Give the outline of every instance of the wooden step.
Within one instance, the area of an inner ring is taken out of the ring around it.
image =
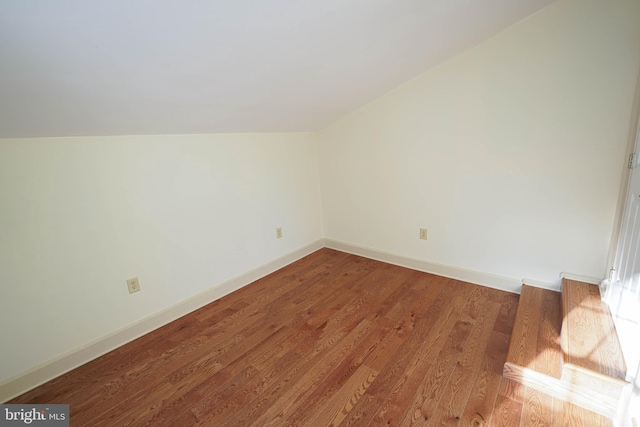
[[[600,400],[602,406],[606,406],[612,411],[616,411],[624,389],[629,384],[625,381],[626,365],[610,311],[606,305],[602,303],[598,286],[564,278],[563,283],[562,299],[563,307],[562,346],[564,363],[561,377],[562,381],[579,390],[596,393]]]
[[[562,344],[565,364],[571,365],[577,369],[585,370],[624,381],[626,374],[626,368],[621,348],[610,311],[606,305],[602,303],[598,286],[568,279],[563,279],[562,301],[563,305],[563,317]]]
[[[571,283],[565,287],[568,294],[524,285],[521,294],[506,361],[503,372],[504,377],[561,400],[572,403],[611,418],[616,417],[622,391],[627,384],[619,376],[620,365],[615,363],[615,346],[605,332],[611,319],[601,314],[598,307],[599,295],[594,293],[594,289]],[[594,351],[598,345],[605,345],[608,351]],[[593,334],[600,338],[592,340]]]
[[[516,366],[524,367],[555,378],[560,379],[562,371],[562,352],[560,344],[562,317],[562,307],[561,294],[557,292],[526,285],[523,285],[506,361]]]

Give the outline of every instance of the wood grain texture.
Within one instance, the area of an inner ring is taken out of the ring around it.
[[[415,271],[324,248],[225,297],[14,399],[11,403],[68,403],[71,407],[71,426],[304,426],[498,425],[519,426],[522,414],[530,414],[528,395],[521,386],[512,396],[501,375],[519,296]],[[584,415],[570,407],[557,407],[562,417],[575,420]]]
[[[560,302],[560,294],[555,292],[523,284],[520,300],[526,302],[518,305],[516,316],[507,357],[507,362],[526,368],[535,369],[538,364],[546,373],[560,377],[561,373],[562,361],[559,345],[561,314],[561,305],[556,303],[551,296],[557,295],[557,302]]]
[[[607,417],[614,418],[617,414],[619,403],[618,399],[611,396],[605,392],[601,392],[590,388],[580,388],[569,382],[558,379],[538,372],[529,368],[525,368],[506,362],[504,368],[503,376],[513,382],[544,393],[555,398],[581,406],[592,410]],[[521,396],[522,401],[526,400]]]
[[[568,402],[562,399],[546,393],[549,389],[541,391],[503,377],[498,388],[495,406],[492,411],[491,425],[509,425],[515,427],[543,426],[556,427],[574,426],[587,427],[614,427],[611,419],[577,405]],[[520,416],[518,420],[510,420],[510,413],[519,411]],[[560,380],[552,378],[554,382]],[[476,425],[486,425],[481,423]]]
[[[563,281],[563,308],[564,312],[563,339],[565,362],[604,375],[621,380],[625,380],[626,368],[621,349],[609,310],[601,301],[599,290],[596,285],[565,279]]]
[[[537,371],[556,378],[560,378],[562,374],[562,370],[563,354],[561,348],[562,305],[561,293],[547,290],[542,290],[542,295],[541,299],[542,303],[540,324],[538,330],[536,352],[536,356],[534,368]]]
[[[521,424],[522,403],[513,400],[503,395],[497,395],[496,401],[492,416],[491,427],[513,427],[520,426]]]
[[[553,399],[553,418],[555,426],[570,427],[583,427],[585,424],[585,420],[589,420],[589,426],[594,427],[611,427],[612,423],[610,420],[598,414],[593,413],[583,408],[558,399]]]
[[[536,427],[549,426],[553,425],[553,398],[545,393],[526,387],[523,407],[521,415],[521,425]]]
[[[473,386],[460,421],[460,426],[486,426],[490,425],[496,397],[500,387],[502,367],[504,363],[509,340],[509,336],[500,332],[496,332],[495,327],[490,336],[482,363],[482,366],[475,378]]]

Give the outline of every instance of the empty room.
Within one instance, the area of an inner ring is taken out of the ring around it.
[[[0,425],[145,426],[433,426],[640,426],[640,255],[640,160],[638,155],[640,104],[640,4],[639,0],[328,1],[55,1],[2,0],[0,10]]]

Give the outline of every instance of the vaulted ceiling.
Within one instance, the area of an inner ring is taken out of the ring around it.
[[[4,0],[0,2],[0,137],[311,131],[319,129],[451,57],[475,45],[554,2],[550,0],[324,0],[320,1],[268,0]]]

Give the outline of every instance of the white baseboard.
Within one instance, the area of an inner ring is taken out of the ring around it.
[[[438,275],[505,291],[519,294],[521,291],[522,281],[517,279],[471,270],[428,261],[411,258],[353,244],[332,239],[325,238],[325,246],[329,248],[392,264],[416,270]]]
[[[522,280],[522,284],[530,285],[536,287],[561,292],[561,290],[562,286],[560,280],[556,283],[550,283],[532,279],[530,279],[526,278]]]
[[[73,350],[26,371],[9,378],[0,383],[0,402],[5,402],[26,392],[48,381],[72,370],[123,345],[136,339],[230,293],[247,285],[316,251],[324,246],[324,240],[320,239],[300,248],[207,290],[137,322],[79,348]]]
[[[585,276],[566,272],[562,272],[561,274],[560,272],[560,277],[564,279],[565,278],[571,280],[580,281],[586,283],[598,285],[602,282],[603,278],[599,278],[590,276]]]

